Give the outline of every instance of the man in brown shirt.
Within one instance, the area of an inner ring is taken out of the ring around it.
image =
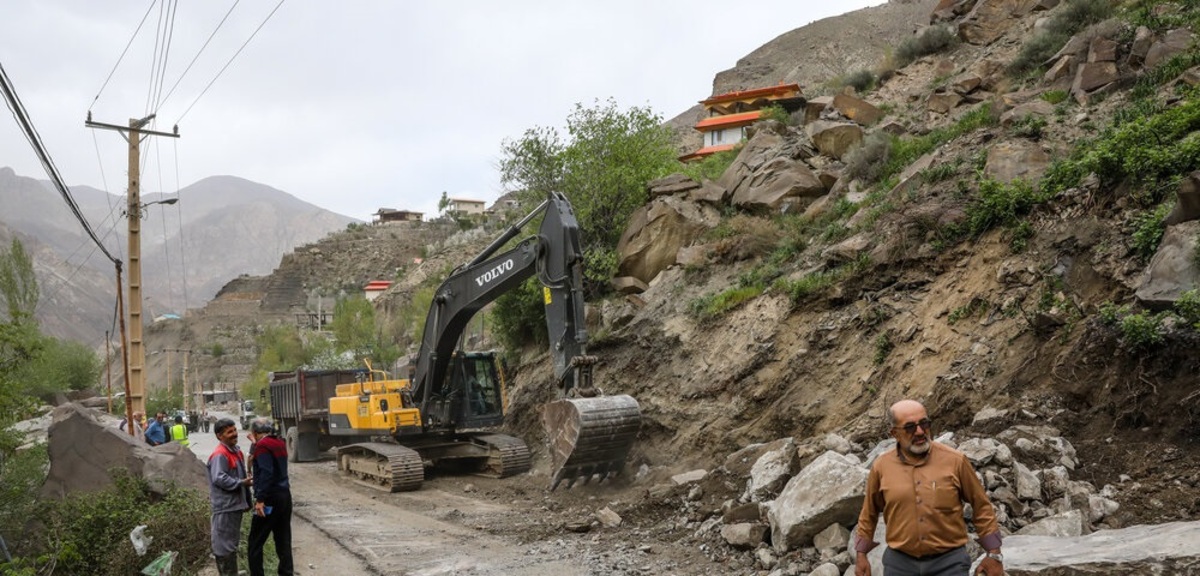
[[[884,515],[888,548],[882,557],[886,576],[924,575],[931,576],[962,576],[968,573],[972,561],[964,548],[969,536],[963,514],[963,502],[971,503],[974,522],[981,546],[988,552],[975,574],[987,576],[1003,576],[1001,545],[1002,540],[994,510],[969,460],[960,452],[932,440],[931,422],[923,405],[914,400],[903,400],[894,404],[888,411],[890,432],[897,442],[896,450],[882,455],[874,461],[868,478],[866,493],[855,533],[856,576],[872,576],[867,553],[877,545],[873,540],[879,513]]]

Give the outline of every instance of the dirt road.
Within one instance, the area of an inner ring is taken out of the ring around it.
[[[525,478],[498,480],[470,477],[429,478],[420,491],[390,494],[348,480],[339,475],[331,457],[318,462],[291,464],[289,470],[295,506],[294,529],[294,557],[300,574],[364,574],[430,576],[446,574],[568,576],[599,573],[577,546],[554,540],[544,541],[532,538],[525,532],[504,528],[537,508],[538,491],[531,497],[521,497],[522,487],[533,479]],[[205,460],[217,442],[211,433],[196,432],[191,436],[193,452]],[[514,500],[504,501],[495,495],[501,492]],[[249,446],[242,433],[241,448]]]

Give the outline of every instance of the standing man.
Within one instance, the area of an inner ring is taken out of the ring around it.
[[[278,558],[278,576],[294,576],[291,540],[292,501],[287,468],[287,454],[286,443],[276,434],[270,421],[266,418],[257,418],[251,422],[249,437],[252,443],[251,456],[253,475],[256,480],[254,484],[255,503],[248,540],[248,557],[251,576],[264,576],[263,561],[263,550],[268,536],[272,534]]]
[[[241,525],[244,512],[250,508],[250,487],[253,483],[253,476],[248,472],[243,455],[237,444],[237,427],[233,420],[224,418],[215,422],[214,431],[219,442],[208,460],[208,467],[210,486],[210,499],[212,508],[211,537],[212,548],[220,576],[238,576],[237,550],[241,534]]]
[[[174,424],[170,428],[170,436],[171,440],[179,443],[185,447],[190,445],[187,428],[183,421],[181,416],[177,414],[174,418]]]
[[[144,416],[142,412],[138,411],[133,413],[133,431],[132,435],[134,439],[145,441],[143,424],[142,423]],[[129,421],[123,417],[118,427],[121,432],[128,433]]]
[[[157,446],[166,443],[167,439],[165,428],[163,424],[165,416],[163,412],[158,412],[154,420],[152,420],[146,429],[145,434],[145,438],[147,443],[152,446]]]
[[[877,545],[873,540],[879,513],[884,514],[887,548],[883,555],[884,576],[967,576],[972,561],[965,548],[969,536],[963,516],[963,502],[971,503],[978,540],[987,553],[974,574],[985,576],[1003,576],[1001,545],[1002,539],[994,509],[970,462],[963,453],[931,440],[931,422],[923,405],[915,400],[901,400],[888,409],[889,432],[897,441],[896,449],[880,456],[873,463],[869,474],[864,501],[855,533],[856,576],[872,576],[867,553]]]

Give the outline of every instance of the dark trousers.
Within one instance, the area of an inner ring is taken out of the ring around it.
[[[278,576],[293,576],[294,572],[291,539],[292,500],[289,494],[264,500],[265,505],[272,508],[271,513],[263,517],[252,515],[248,541],[248,563],[251,576],[264,576],[263,550],[269,534],[273,537],[278,560]]]
[[[940,554],[920,557],[915,557],[890,548],[885,550],[882,559],[884,571],[884,576],[966,576],[970,570],[971,561],[965,546],[953,549]]]

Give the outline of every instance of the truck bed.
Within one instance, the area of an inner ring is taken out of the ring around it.
[[[272,418],[278,420],[325,419],[328,415],[328,400],[336,394],[336,387],[341,384],[353,383],[368,376],[365,369],[350,370],[282,371],[269,373]]]

